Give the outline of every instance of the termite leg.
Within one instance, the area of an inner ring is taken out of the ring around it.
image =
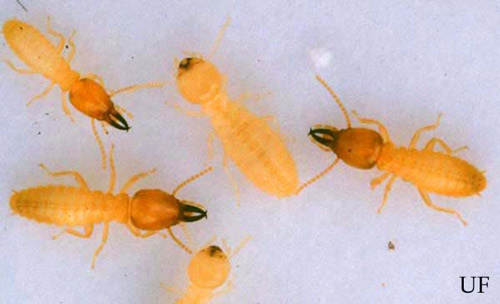
[[[188,253],[191,254],[192,254],[192,250],[180,241],[173,233],[170,227],[166,229],[167,230],[170,236],[178,246],[179,246]]]
[[[442,140],[438,138],[432,138],[426,145],[424,149],[425,150],[430,151],[434,151],[434,148],[436,144],[439,144],[447,154],[451,154],[456,153],[462,150],[468,149],[468,147],[467,146],[463,146],[453,150]]]
[[[356,111],[352,111],[353,115],[362,123],[369,124],[377,125],[380,133],[381,133],[382,136],[385,144],[391,142],[387,129],[382,123],[376,120],[364,118],[359,117],[357,112]]]
[[[148,231],[142,234],[139,229],[138,229],[129,221],[127,225],[130,231],[137,237],[143,238],[147,238],[156,234],[159,232],[155,230],[149,231]]]
[[[418,129],[413,136],[410,142],[409,147],[410,149],[415,148],[419,138],[422,133],[426,131],[430,131],[436,129],[439,125],[442,114],[439,114],[437,120],[434,124],[426,126],[423,127]]]
[[[49,15],[47,18],[47,32],[51,35],[55,36],[55,37],[59,38],[59,42],[57,48],[56,46],[57,53],[59,53],[63,50],[64,46],[65,40],[64,36],[60,33],[54,30],[51,25],[51,18]]]
[[[390,172],[386,172],[380,176],[373,179],[372,180],[370,183],[372,190],[377,186],[387,179],[387,177],[389,177],[391,173]]]
[[[385,206],[387,201],[388,195],[392,187],[392,183],[393,184],[397,177],[396,175],[392,175],[389,181],[386,185],[384,193],[383,200],[381,204],[377,210],[377,213],[381,213],[382,210]]]
[[[37,74],[40,72],[33,71],[33,70],[17,68],[11,61],[5,59],[1,60],[6,63],[11,69],[20,74]]]
[[[114,159],[113,154],[114,150],[114,146],[112,143],[110,150],[109,156],[110,174],[110,181],[107,193],[112,193],[113,189],[114,189],[116,177],[116,173]]]
[[[442,207],[436,205],[432,203],[427,193],[420,189],[418,189],[419,192],[426,205],[431,208],[437,211],[442,212],[443,212],[455,215],[462,223],[465,226],[467,226],[467,223],[463,218],[460,213],[454,210],[454,209]]]
[[[175,196],[177,192],[183,188],[183,187],[199,178],[209,172],[213,170],[213,169],[211,166],[206,168],[200,172],[190,177],[184,181],[180,184],[173,190],[172,195]]]
[[[136,174],[129,178],[129,179],[124,185],[120,191],[120,193],[126,193],[130,187],[131,187],[139,180],[147,176],[156,172],[156,169],[153,169],[149,171]]]
[[[53,87],[55,83],[53,82],[51,82],[50,85],[39,94],[30,99],[27,103],[27,106],[30,106],[32,102],[45,96],[50,92]]]
[[[52,172],[43,164],[38,165],[49,175],[54,177],[72,175],[76,181],[80,186],[86,190],[90,190],[85,180],[78,171],[64,171]]]
[[[97,131],[95,124],[95,119],[93,118],[91,118],[91,125],[94,136],[98,144],[101,156],[102,161],[100,162],[102,163],[101,166],[103,169],[106,169],[106,156],[104,147],[103,143],[98,134]]]
[[[228,167],[227,154],[225,153],[224,152],[223,167],[226,174],[230,180],[234,191],[236,196],[237,204],[238,208],[239,207],[241,206],[240,201],[240,190],[237,183],[233,177]]]
[[[102,238],[101,243],[94,253],[92,262],[91,267],[91,269],[94,269],[95,263],[97,256],[100,252],[104,246],[107,241],[109,225],[108,221],[104,223]]]
[[[201,111],[195,111],[189,110],[182,108],[179,104],[175,103],[171,104],[167,103],[167,105],[171,105],[175,110],[189,117],[199,118],[200,117],[204,116],[203,112]]]
[[[129,93],[133,92],[137,90],[148,88],[160,88],[167,84],[166,83],[158,82],[149,82],[151,83],[146,83],[135,85],[129,86],[113,91],[111,91],[108,93],[110,97],[114,97],[113,96],[118,94],[127,92]]]
[[[67,233],[73,235],[77,237],[84,238],[89,238],[91,235],[93,231],[93,224],[84,226],[84,231],[83,233],[73,229],[72,228],[68,228],[57,234],[52,237],[53,240],[55,240],[60,237],[63,233]]]
[[[321,178],[334,168],[334,166],[338,163],[339,159],[340,158],[336,158],[332,164],[331,164],[326,168],[318,174],[303,184],[299,187],[297,189],[295,194],[298,195],[303,189],[307,187]]]
[[[70,118],[71,122],[73,122],[74,124],[75,121],[71,113],[71,112],[68,107],[67,102],[66,94],[67,93],[63,92],[61,94],[61,102],[64,113]]]

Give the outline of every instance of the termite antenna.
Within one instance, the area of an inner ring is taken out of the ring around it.
[[[336,158],[332,164],[331,164],[318,174],[303,184],[299,187],[297,189],[295,193],[297,195],[303,190],[307,187],[315,182],[324,176],[333,169],[340,159],[338,158]]]
[[[213,170],[213,167],[210,166],[208,167],[199,173],[195,175],[192,176],[180,184],[173,190],[172,195],[175,196],[178,191],[191,182],[192,182],[209,172]]]
[[[219,31],[219,32],[212,48],[209,54],[208,58],[212,58],[215,54],[218,48],[219,47],[225,33],[231,21],[231,19],[229,16],[226,21],[222,27]]]
[[[350,119],[346,110],[344,106],[336,94],[330,86],[317,74],[316,73],[316,78],[327,90],[334,99],[340,108],[344,115],[346,119],[347,124],[347,128],[351,128],[351,124]]]
[[[244,238],[236,248],[234,248],[233,252],[228,252],[229,259],[233,258],[235,256],[246,246],[248,242],[249,242],[254,238],[250,235],[248,235],[248,236]],[[225,242],[225,240],[223,240],[223,245]],[[227,245],[228,244],[224,245],[227,246]]]

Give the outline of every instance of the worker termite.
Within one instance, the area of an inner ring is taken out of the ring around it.
[[[231,268],[230,261],[252,238],[247,236],[241,243],[232,253],[231,250],[223,239],[223,244],[224,250],[217,246],[213,245],[205,246],[192,257],[187,269],[187,272],[190,282],[188,289],[184,292],[178,290],[177,288],[167,287],[167,291],[177,294],[180,298],[174,303],[179,304],[203,304],[207,303],[215,297],[222,295],[230,291],[233,286],[228,279]],[[226,286],[220,291],[214,294],[214,290],[221,287],[227,281]]]
[[[75,54],[75,46],[72,40],[75,30],[68,40],[71,50],[66,60],[61,54],[65,44],[65,39],[63,35],[53,30],[50,24],[50,18],[47,18],[47,32],[59,39],[58,45],[54,46],[38,29],[24,22],[14,19],[6,21],[3,26],[3,34],[9,46],[13,51],[30,69],[18,69],[11,61],[3,60],[11,68],[19,74],[41,74],[52,82],[44,91],[29,100],[27,105],[47,95],[56,83],[61,87],[62,106],[65,113],[74,121],[67,104],[65,92],[69,91],[69,99],[72,105],[81,112],[91,118],[91,126],[101,152],[103,168],[106,163],[103,144],[98,135],[95,125],[95,119],[105,122],[118,129],[128,131],[130,127],[125,119],[119,112],[125,110],[113,104],[111,98],[119,93],[130,92],[144,88],[161,87],[164,83],[148,83],[126,87],[109,93],[104,88],[104,82],[98,75],[89,74],[82,77],[79,73],[71,69],[70,63]]]
[[[224,166],[228,175],[227,164],[227,156],[232,159],[246,177],[257,187],[267,193],[279,197],[285,197],[294,194],[298,185],[298,175],[295,163],[278,132],[272,129],[265,118],[259,118],[248,110],[242,105],[230,99],[227,94],[226,89],[227,77],[220,73],[212,63],[200,57],[188,57],[179,62],[177,76],[177,86],[180,93],[187,101],[201,106],[201,115],[209,116],[214,131],[221,141],[224,148]],[[223,31],[228,24],[227,22],[219,35],[216,46],[222,36]],[[233,186],[238,194],[238,189],[233,179]]]
[[[331,126],[317,126],[309,132],[316,144],[321,148],[327,151],[333,151],[337,157],[333,163],[319,176],[314,181],[331,170],[340,159],[350,166],[362,169],[369,169],[375,166],[380,170],[386,172],[371,181],[372,189],[390,177],[386,186],[382,202],[378,209],[379,214],[385,205],[392,186],[397,177],[414,184],[418,190],[425,204],[436,211],[444,212],[455,215],[464,225],[468,225],[459,212],[433,204],[430,199],[428,193],[434,193],[454,197],[465,197],[480,193],[486,186],[487,182],[483,173],[467,162],[451,155],[451,154],[467,147],[452,150],[442,139],[433,138],[426,144],[423,150],[417,150],[416,146],[420,136],[423,132],[436,129],[440,123],[441,114],[435,123],[418,129],[413,136],[408,147],[396,147],[389,137],[387,130],[383,124],[376,120],[358,117],[356,111],[352,112],[361,123],[377,125],[379,132],[364,128],[352,128],[346,109],[332,89],[317,75],[317,79],[330,93],[342,111],[347,121],[347,128],[339,130]],[[434,148],[436,144],[440,145],[445,152],[436,152]]]
[[[51,172],[43,164],[39,165],[51,176],[73,176],[80,187],[60,185],[39,186],[14,192],[10,199],[10,207],[16,214],[43,223],[69,227],[80,226],[84,227],[83,233],[71,228],[67,228],[52,238],[56,239],[65,232],[82,238],[89,238],[93,231],[94,224],[104,223],[104,226],[101,243],[94,253],[91,267],[94,268],[96,258],[107,240],[109,222],[114,221],[125,224],[136,237],[146,238],[154,235],[163,229],[167,229],[168,233],[179,246],[189,253],[193,252],[173,234],[171,227],[183,222],[194,222],[206,217],[207,212],[196,203],[177,199],[175,195],[186,185],[212,170],[211,166],[189,178],[177,186],[171,194],[159,189],[144,189],[137,191],[132,198],[125,192],[140,179],[154,172],[154,170],[137,174],[133,176],[126,182],[117,195],[112,194],[115,184],[115,171],[112,146],[110,152],[110,184],[107,192],[93,191],[88,187],[83,177],[76,171]],[[146,230],[145,234],[140,232],[140,230]]]

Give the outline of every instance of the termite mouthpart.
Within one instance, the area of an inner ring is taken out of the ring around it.
[[[180,210],[180,220],[184,222],[194,222],[202,219],[203,218],[207,218],[207,211],[195,206],[181,203]]]
[[[308,135],[313,137],[314,140],[323,145],[327,147],[332,147],[335,141],[335,132],[329,129],[310,129]],[[325,136],[319,136],[321,135],[327,135]]]
[[[110,112],[110,113],[107,120],[106,121],[112,126],[118,129],[128,131],[130,128],[127,122],[120,113],[119,113],[115,110],[114,110]]]
[[[179,69],[183,69],[187,70],[188,69],[193,58],[184,58],[179,64]]]

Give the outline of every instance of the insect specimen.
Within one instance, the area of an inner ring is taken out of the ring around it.
[[[89,238],[93,231],[94,224],[104,223],[104,226],[101,243],[93,255],[92,268],[94,268],[96,258],[107,240],[109,222],[114,221],[125,224],[135,236],[145,238],[155,235],[163,229],[167,229],[168,233],[177,244],[189,253],[192,251],[173,234],[171,227],[181,222],[194,222],[206,217],[206,211],[197,203],[177,199],[175,195],[186,185],[212,170],[211,166],[189,178],[177,186],[171,194],[159,189],[144,189],[137,191],[132,198],[125,192],[140,179],[154,172],[154,170],[134,175],[127,181],[117,195],[112,194],[115,184],[115,171],[112,146],[110,152],[110,183],[107,193],[91,190],[82,176],[76,171],[51,172],[43,164],[39,165],[51,176],[72,176],[80,186],[51,185],[34,187],[14,192],[10,199],[10,207],[16,214],[43,223],[69,227],[80,226],[84,227],[83,233],[71,228],[67,228],[53,237],[55,239],[65,232],[83,238]],[[143,234],[141,230],[147,230]]]
[[[434,210],[451,214],[457,217],[463,224],[468,225],[460,213],[452,209],[435,205],[431,202],[428,193],[434,193],[454,197],[465,197],[480,193],[486,186],[487,182],[483,173],[467,162],[452,155],[454,153],[467,147],[452,150],[442,139],[433,138],[427,143],[423,150],[417,150],[416,146],[420,136],[423,132],[436,129],[440,123],[441,114],[435,123],[418,129],[413,136],[408,148],[404,147],[398,147],[391,141],[387,130],[383,124],[373,119],[360,118],[354,110],[353,113],[361,123],[377,125],[379,132],[364,128],[352,128],[346,109],[332,89],[317,75],[317,79],[328,91],[341,109],[347,121],[347,128],[339,130],[331,126],[317,126],[308,133],[319,147],[327,151],[333,151],[337,157],[333,164],[325,170],[323,175],[333,168],[340,158],[348,165],[361,169],[369,169],[375,166],[380,170],[386,172],[371,181],[372,189],[388,178],[382,202],[378,209],[379,214],[385,205],[392,186],[397,177],[414,184],[418,190],[425,204]],[[434,150],[436,144],[440,145],[445,152],[438,152]]]
[[[231,158],[246,177],[257,187],[267,193],[279,197],[285,197],[294,194],[298,186],[298,176],[295,163],[278,132],[272,129],[264,117],[258,117],[247,109],[243,105],[232,100],[228,96],[226,90],[227,77],[219,72],[211,62],[200,57],[188,57],[179,62],[177,77],[177,84],[179,92],[187,101],[201,106],[201,113],[210,118],[213,129],[215,133],[221,141],[224,148],[224,164],[227,174],[227,157]],[[237,187],[233,180],[233,186],[238,194]]]
[[[167,288],[167,290],[180,295],[180,299],[176,300],[176,304],[200,304],[209,303],[210,300],[217,296],[223,295],[231,290],[232,284],[228,279],[231,268],[230,261],[246,244],[252,238],[247,236],[241,243],[232,253],[230,249],[223,240],[224,251],[219,247],[214,245],[206,246],[195,254],[192,258],[187,269],[188,276],[191,283],[186,292],[179,291],[175,288]],[[226,285],[221,291],[214,293],[213,291],[223,285],[227,281]]]
[[[47,18],[47,32],[59,39],[58,45],[54,46],[38,29],[24,22],[14,19],[6,21],[3,26],[3,34],[9,46],[13,51],[30,69],[18,69],[11,61],[3,60],[11,68],[19,74],[41,74],[52,82],[42,93],[35,96],[28,101],[27,105],[47,95],[56,83],[61,89],[62,106],[65,113],[74,121],[67,104],[65,92],[69,91],[69,99],[72,105],[81,112],[91,118],[91,126],[101,152],[103,168],[106,164],[104,148],[95,126],[95,120],[103,121],[118,129],[128,131],[130,127],[125,119],[119,112],[124,110],[113,103],[110,99],[118,93],[129,92],[144,88],[161,87],[163,83],[148,83],[126,87],[109,93],[104,88],[104,82],[98,75],[89,74],[82,77],[79,73],[71,69],[70,63],[75,54],[75,46],[72,40],[75,30],[68,40],[71,50],[66,60],[61,54],[65,44],[65,39],[63,35],[53,30],[49,18]]]
[[[395,244],[391,241],[389,241],[388,244],[388,250],[390,250],[394,251],[395,249]]]

